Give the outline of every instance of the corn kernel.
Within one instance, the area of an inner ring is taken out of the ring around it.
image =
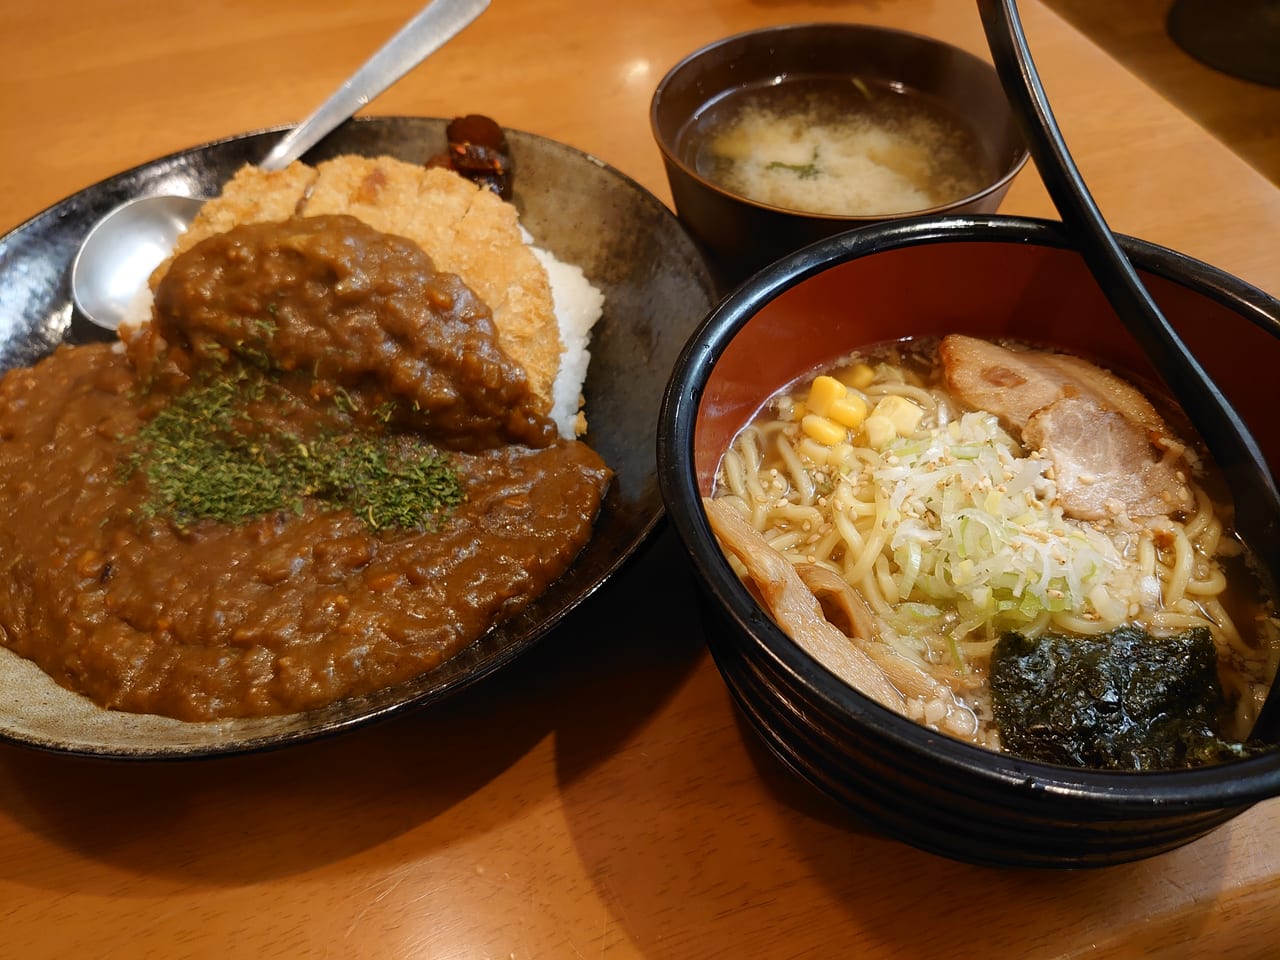
[[[806,404],[811,412],[820,416],[826,416],[831,404],[836,401],[843,399],[846,393],[846,387],[833,377],[823,375],[816,377],[811,385]]]
[[[897,433],[892,420],[887,417],[877,413],[873,413],[864,420],[863,429],[869,446],[875,449],[879,449],[896,437]]]
[[[845,385],[863,391],[875,379],[875,371],[869,364],[859,362],[840,373],[840,379]]]
[[[831,419],[850,429],[857,429],[865,419],[868,411],[866,401],[858,393],[847,393],[844,397],[831,403],[828,408],[826,416]]]
[[[828,418],[811,413],[806,415],[801,421],[801,429],[806,435],[823,444],[830,446],[848,439],[846,429]]]
[[[911,434],[916,430],[924,414],[924,410],[919,405],[900,395],[890,395],[883,398],[876,406],[873,413],[887,418],[892,422],[897,435],[904,436]]]

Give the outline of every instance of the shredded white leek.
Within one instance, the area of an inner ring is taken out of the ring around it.
[[[899,597],[914,602],[893,620],[900,629],[912,634],[922,625],[937,631],[937,618],[921,617],[921,610],[954,607],[957,612],[948,629],[958,640],[976,624],[993,631],[1022,628],[1038,619],[1043,611],[1066,612],[1104,621],[1123,620],[1130,596],[1138,594],[1119,548],[1103,531],[1063,516],[1046,460],[1026,456],[990,413],[968,412],[944,425],[891,441],[881,451],[881,462],[849,481],[874,487],[881,527],[891,531],[886,544]]]

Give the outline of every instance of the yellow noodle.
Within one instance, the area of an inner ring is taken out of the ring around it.
[[[887,603],[891,605],[896,604],[902,599],[897,588],[897,584],[890,572],[888,560],[883,554],[878,554],[873,565],[873,574]]]
[[[1041,610],[1031,622],[1022,628],[1020,632],[1027,637],[1036,638],[1043,634],[1050,625],[1052,620],[1052,615],[1050,611],[1046,610]]]
[[[1089,636],[1099,635],[1108,631],[1115,625],[1062,611],[1056,611],[1051,614],[1050,621],[1053,626],[1062,631]]]
[[[855,555],[853,564],[848,567],[847,578],[851,581],[859,581],[870,572],[877,558],[883,550],[888,537],[888,532],[881,526],[877,524],[869,533],[864,542],[861,551]]]
[[[1234,671],[1224,671],[1221,680],[1222,691],[1229,702],[1235,701],[1231,721],[1237,736],[1244,737],[1252,728],[1257,718],[1259,706],[1255,685],[1248,682],[1244,676]]]
[[[1211,599],[1203,601],[1201,605],[1207,618],[1211,623],[1215,624],[1223,639],[1228,647],[1246,657],[1257,657],[1258,650],[1248,644],[1240,633],[1233,620],[1219,601]]]
[[[1194,491],[1196,503],[1196,509],[1194,513],[1184,524],[1184,529],[1187,537],[1194,541],[1204,533],[1215,519],[1212,504],[1207,492],[1197,486]]]
[[[745,500],[747,496],[746,474],[744,468],[741,455],[735,450],[731,448],[724,456],[721,463],[721,481],[728,489],[731,494]]]
[[[739,435],[735,442],[735,446],[743,460],[744,467],[749,474],[758,474],[761,468],[762,456],[760,442],[761,427],[747,427]]]
[[[856,492],[851,484],[845,482],[838,486],[835,493],[835,497],[843,508],[851,518],[860,517],[874,517],[877,509],[875,502],[864,500],[857,496]]]
[[[798,455],[817,464],[828,464],[833,448],[819,443],[809,437],[803,437],[795,444],[795,449]]]
[[[760,476],[760,458],[754,435],[748,435],[744,434],[737,446],[742,463],[745,487],[748,502],[762,502],[766,497],[763,483]]]
[[[845,545],[845,562],[847,568],[851,568],[859,555],[863,552],[864,540],[851,515],[841,512],[836,512],[833,517],[834,525],[839,533]],[[846,573],[846,579],[852,582],[856,581]]]
[[[1209,619],[1204,616],[1200,605],[1193,600],[1184,596],[1184,597],[1172,604],[1167,605],[1165,609],[1168,611],[1189,616],[1196,616],[1206,620]]]
[[[962,641],[957,644],[965,660],[971,663],[989,660],[997,641],[994,639],[977,641]]]
[[[1167,605],[1176,603],[1185,596],[1187,585],[1191,578],[1195,558],[1192,546],[1180,527],[1172,524],[1174,536],[1174,563],[1167,579],[1165,592]]]
[[[937,406],[937,398],[932,392],[923,388],[901,383],[887,383],[868,387],[865,392],[869,398],[879,398],[890,395],[897,395],[906,397],[916,402],[927,411],[933,411]]]
[[[838,568],[831,560],[836,547],[842,540],[839,529],[832,524],[827,533],[815,544],[813,552],[814,562],[821,562],[838,572]]]
[[[1199,597],[1210,596],[1215,596],[1225,591],[1227,584],[1225,574],[1220,567],[1204,564],[1204,573],[1202,578],[1193,577],[1187,581],[1185,588],[1186,593]]]
[[[775,523],[785,523],[789,525],[801,525],[807,523],[814,525],[825,523],[825,519],[820,509],[812,505],[793,504],[785,502],[775,504],[770,511],[770,516]]]
[[[1225,556],[1234,551],[1236,545],[1235,541],[1229,539],[1223,540],[1224,526],[1216,516],[1197,540],[1197,547],[1204,556],[1215,557],[1221,555]]]
[[[1187,583],[1190,579],[1195,558],[1191,544],[1184,534],[1180,526],[1165,518],[1159,518],[1151,522],[1152,529],[1171,539],[1171,547],[1167,547],[1159,552],[1162,563],[1160,573],[1165,607],[1175,607],[1185,595]]]
[[[850,565],[847,559],[846,578],[851,582],[859,582],[869,573],[876,559],[885,547],[889,533],[884,527],[880,501],[877,496],[877,508],[873,523],[868,531],[859,531],[859,536],[855,539],[850,539],[850,545],[858,544]]]
[[[1198,627],[1206,627],[1212,630],[1216,629],[1216,625],[1202,616],[1169,610],[1153,612],[1146,622],[1153,631],[1159,631],[1180,632]]]
[[[854,584],[856,589],[863,597],[874,614],[883,619],[888,618],[892,613],[892,609],[880,591],[878,585],[872,576],[868,575]]]
[[[772,537],[766,537],[767,542],[776,550],[783,553],[790,551],[801,539],[801,533],[793,531],[776,535]]]
[[[775,448],[787,469],[787,473],[798,496],[801,503],[808,504],[812,503],[815,491],[815,486],[799,457],[785,437],[781,435],[777,438]]]

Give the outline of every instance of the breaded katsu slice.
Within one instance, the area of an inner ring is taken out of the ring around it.
[[[283,221],[298,214],[316,179],[316,169],[300,162],[294,162],[283,170],[266,171],[254,166],[243,166],[226,185],[219,196],[204,203],[190,226],[177,240],[171,257],[182,253],[207,237],[225,232],[235,226],[250,223]],[[150,281],[153,289],[168,268],[167,260],[157,270]]]
[[[284,170],[270,172],[248,165],[239,170],[217,198],[208,201],[175,246],[175,256],[204,239],[241,224],[329,214],[349,214],[380,231],[414,240],[430,257],[438,270],[457,274],[490,308],[503,350],[525,369],[532,392],[541,400],[540,413],[550,413],[563,349],[548,274],[522,236],[515,208],[487,190],[446,169],[422,167],[387,157],[369,158],[348,154],[312,167],[297,161]],[[170,258],[152,274],[150,285],[153,290],[169,267]]]
[[[455,273],[491,308],[502,348],[525,369],[532,390],[544,403],[541,413],[549,412],[563,348],[547,273],[521,235],[515,208],[487,190],[444,168],[426,168],[387,157],[370,158],[348,155],[318,164],[316,180],[303,204],[302,216],[347,213],[383,232],[410,238],[425,250],[439,270]]]

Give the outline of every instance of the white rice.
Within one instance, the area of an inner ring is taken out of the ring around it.
[[[551,415],[563,437],[571,439],[586,429],[585,418],[578,413],[584,402],[582,391],[590,358],[588,347],[592,328],[603,312],[604,296],[587,278],[580,267],[559,260],[547,250],[531,245],[531,250],[547,271],[562,345],[561,364],[554,382]]]

